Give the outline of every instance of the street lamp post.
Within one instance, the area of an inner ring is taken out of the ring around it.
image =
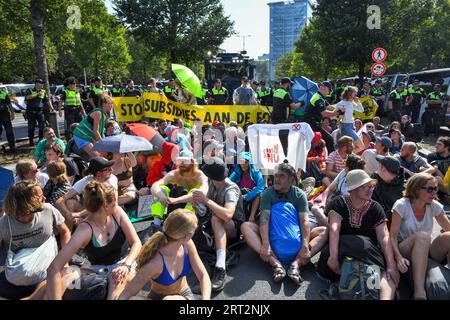
[[[249,37],[251,37],[251,35],[241,35],[238,37],[242,37],[243,39],[243,51],[245,51],[245,39]]]

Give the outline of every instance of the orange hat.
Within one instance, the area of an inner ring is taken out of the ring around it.
[[[322,134],[319,132],[315,132],[314,137],[312,140],[312,144],[315,145],[319,144],[321,142],[322,138]]]

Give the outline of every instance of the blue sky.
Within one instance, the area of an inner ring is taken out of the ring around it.
[[[269,53],[269,9],[268,2],[273,2],[275,1],[259,0],[222,0],[225,9],[225,13],[235,22],[235,29],[238,35],[251,35],[245,39],[246,45],[246,49],[251,58],[256,58],[265,53]],[[235,35],[225,41],[221,48],[225,49],[228,52],[234,52],[241,51],[243,47],[243,38]],[[111,11],[110,0],[106,0],[106,2]]]

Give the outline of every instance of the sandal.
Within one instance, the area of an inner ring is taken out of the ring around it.
[[[300,274],[300,272],[298,264],[294,263],[292,263],[289,268],[287,274],[292,281],[298,285],[299,285],[304,281]]]
[[[272,266],[273,275],[272,276],[273,281],[277,283],[281,281],[285,278],[286,274],[286,272],[284,268],[280,263],[277,263]]]

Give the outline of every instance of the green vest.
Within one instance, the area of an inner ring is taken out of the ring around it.
[[[70,106],[77,107],[81,106],[81,98],[79,93],[75,91],[73,91],[69,89],[65,89],[64,91],[66,95],[65,104],[66,106]]]
[[[433,92],[432,92],[428,95],[427,99],[430,100],[442,100],[443,98],[443,94],[441,93],[437,94]]]
[[[45,90],[41,90],[40,95],[38,98],[40,99],[44,99],[46,94]],[[31,91],[31,95],[33,95],[37,93],[37,92],[34,87],[33,89],[32,87]]]
[[[408,95],[408,91],[409,90],[405,89],[399,94],[403,97],[406,97]]]
[[[424,93],[424,89],[420,88],[419,87],[416,91],[414,88],[409,88],[408,91],[409,94],[415,94],[422,95]]]
[[[315,106],[315,103],[319,100],[323,99],[323,98],[319,93],[315,93],[311,98],[310,100],[310,104],[313,106]]]
[[[1,90],[0,91],[0,103],[5,102],[1,100],[6,100],[7,94],[5,91]]]
[[[176,88],[172,88],[168,86],[165,86],[164,88],[164,92],[165,94],[169,94],[169,95],[173,93],[176,93],[177,89]]]
[[[402,92],[399,93],[397,90],[395,90],[391,92],[391,96],[393,94],[395,94],[395,99],[397,100],[401,100],[402,96]]]
[[[276,98],[283,100],[288,93],[289,92],[283,89],[277,89],[274,93],[273,97]]]
[[[374,96],[382,96],[383,94],[383,89],[380,87],[381,88],[373,87],[372,90]]]
[[[112,94],[122,94],[122,90],[121,88],[117,88],[113,87],[111,90]]]
[[[271,88],[267,88],[264,90],[259,89],[257,92],[258,97],[261,98],[271,95],[272,91]]]
[[[93,124],[91,124],[90,121],[93,123],[93,119],[91,117],[89,121],[89,119],[90,115],[94,112],[99,111],[101,112],[101,116],[99,126],[99,133],[102,138],[105,136],[105,123],[106,117],[104,113],[102,108],[97,108],[92,111],[85,117],[82,120],[75,130],[73,134],[78,137],[82,139],[90,142],[94,142],[96,140],[96,136],[93,131]]]
[[[105,92],[102,88],[100,88],[94,87],[93,89],[92,87],[92,91],[95,95],[99,95]]]
[[[208,89],[202,89],[203,97],[204,99],[206,97],[208,93]]]
[[[223,87],[219,89],[215,87],[212,89],[212,93],[214,96],[223,95],[227,95],[227,89]]]

